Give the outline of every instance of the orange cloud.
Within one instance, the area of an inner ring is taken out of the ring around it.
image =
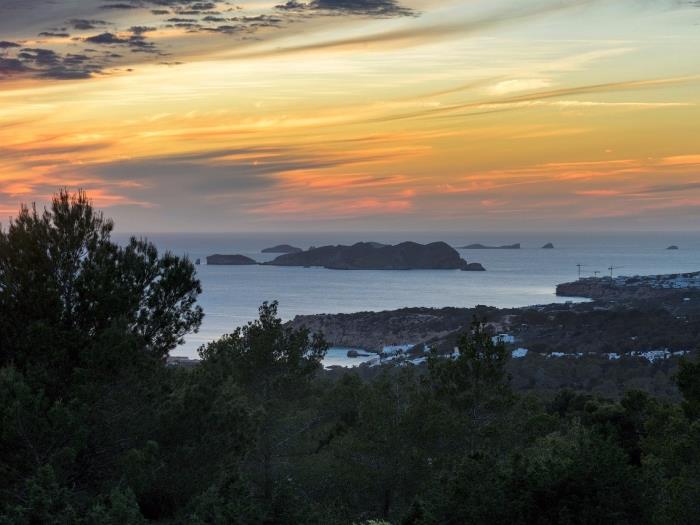
[[[700,165],[700,154],[695,154],[693,155],[682,155],[664,158],[661,162],[662,165],[680,166],[687,165]]]
[[[606,197],[620,195],[621,192],[619,190],[599,189],[594,189],[592,190],[579,190],[574,193],[577,195],[583,196],[598,197]]]

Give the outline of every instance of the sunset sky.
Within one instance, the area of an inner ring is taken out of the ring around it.
[[[84,188],[124,231],[427,230],[697,229],[700,217],[700,3],[686,0],[331,0],[240,3],[175,0],[0,0],[0,222],[15,213],[20,202],[44,203],[58,187]]]

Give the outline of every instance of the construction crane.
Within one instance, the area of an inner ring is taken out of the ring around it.
[[[583,268],[586,266],[580,263],[576,265],[578,269],[578,277],[579,281],[581,279],[582,269]]]
[[[610,277],[612,280],[614,270],[625,268],[622,266],[615,266],[611,265],[608,269],[610,272]]]
[[[597,279],[601,272],[602,271],[596,270],[594,271],[593,272],[595,279],[596,277]]]

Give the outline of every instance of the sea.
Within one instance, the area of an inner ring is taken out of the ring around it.
[[[577,280],[581,265],[581,276],[606,275],[619,275],[642,275],[700,271],[700,232],[550,232],[480,233],[338,232],[328,233],[137,233],[132,235],[147,238],[160,249],[201,261],[196,267],[203,291],[199,298],[205,317],[199,331],[186,337],[185,343],[172,351],[170,355],[196,358],[199,347],[255,319],[262,302],[278,301],[278,314],[286,321],[303,314],[379,311],[409,307],[469,307],[480,305],[515,307],[578,300],[554,295],[557,283]],[[376,271],[331,270],[319,268],[259,266],[206,266],[206,256],[214,254],[242,254],[261,262],[270,260],[278,255],[261,253],[262,249],[279,244],[290,244],[304,249],[315,246],[371,241],[393,244],[407,240],[424,243],[442,240],[455,247],[478,243],[488,245],[521,244],[520,250],[458,250],[467,262],[480,262],[486,269],[485,273],[444,270]],[[356,364],[360,361],[346,359],[346,349],[335,348],[329,353],[326,364]],[[123,243],[131,234],[116,234],[114,239]],[[541,249],[544,244],[552,242],[554,249]],[[677,245],[679,250],[666,250],[669,245]]]

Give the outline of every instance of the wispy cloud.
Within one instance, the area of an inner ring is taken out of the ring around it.
[[[225,2],[94,0],[79,2],[21,2],[14,0],[0,5],[0,77],[6,81],[0,95],[0,210],[14,208],[20,200],[42,200],[60,186],[87,188],[127,228],[231,230],[294,224],[297,228],[439,227],[499,228],[604,223],[603,217],[637,220],[640,212],[671,225],[698,217],[692,206],[700,197],[697,142],[700,105],[696,54],[700,36],[689,17],[670,8],[672,1],[477,0],[448,2],[433,0],[320,0],[256,2],[241,7]]]
[[[374,45],[415,45],[450,38],[456,35],[476,34],[502,25],[568,9],[590,3],[595,0],[565,0],[557,2],[540,2],[518,5],[463,19],[426,25],[422,24],[370,34],[321,41],[304,44],[247,51],[231,54],[232,58],[260,58],[317,51],[340,50],[366,50]]]
[[[482,100],[460,104],[454,104],[424,109],[419,111],[386,117],[382,117],[378,120],[401,120],[408,119],[438,117],[451,114],[461,114],[468,110],[480,110],[501,109],[505,106],[509,106],[514,109],[519,109],[533,103],[538,103],[546,100],[574,96],[651,89],[660,87],[700,82],[700,76],[689,76],[655,79],[633,80],[595,84],[541,91],[526,94],[507,97]],[[679,103],[671,103],[670,107],[679,105]],[[690,105],[681,102],[680,105]]]

